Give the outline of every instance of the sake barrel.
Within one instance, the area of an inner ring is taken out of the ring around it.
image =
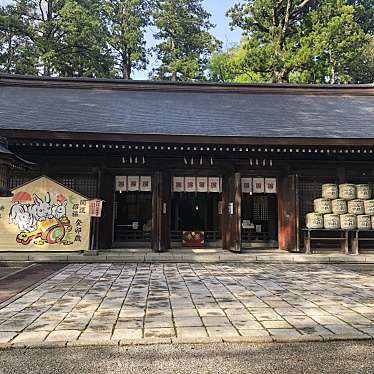
[[[374,227],[374,216],[371,216],[371,226],[373,230]]]
[[[370,215],[374,215],[374,200],[365,200],[364,203],[365,210],[365,214]]]
[[[356,229],[357,225],[357,220],[356,215],[352,214],[343,214],[345,215],[340,215],[340,220],[341,228],[345,230],[351,230]]]
[[[339,197],[346,200],[351,200],[356,198],[356,186],[353,184],[343,184],[339,185]]]
[[[324,228],[329,229],[339,229],[340,227],[340,218],[338,214],[326,214],[323,216],[324,224]]]
[[[366,200],[371,198],[371,190],[369,185],[367,184],[358,184],[356,185],[357,199],[359,199]]]
[[[360,215],[365,213],[364,205],[364,201],[362,200],[354,199],[356,200],[352,200],[348,201],[348,213],[353,214]]]
[[[357,218],[357,228],[360,229],[366,230],[370,230],[372,226],[371,225],[371,216],[369,215],[358,215]]]
[[[314,211],[317,213],[321,213],[323,214],[330,213],[332,212],[331,201],[328,199],[323,198],[319,198],[314,200]]]
[[[322,187],[322,197],[328,199],[336,199],[339,197],[339,193],[338,186],[335,184],[323,184]]]
[[[306,216],[306,227],[310,229],[319,229],[323,228],[323,215],[319,213],[308,213]]]
[[[332,201],[332,212],[335,214],[346,214],[347,212],[347,204],[346,200],[342,199],[335,199],[333,200]]]

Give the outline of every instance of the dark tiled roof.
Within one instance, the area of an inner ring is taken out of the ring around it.
[[[282,94],[262,92],[228,92],[203,90],[189,91],[153,90],[141,89],[113,90],[103,87],[86,89],[72,88],[37,87],[0,85],[0,129],[10,129],[127,134],[149,134],[253,137],[374,138],[374,96],[334,94],[327,95],[286,93],[283,89]]]

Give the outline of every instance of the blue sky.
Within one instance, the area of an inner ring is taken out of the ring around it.
[[[239,42],[241,34],[240,29],[230,30],[229,23],[229,19],[225,15],[226,11],[235,3],[239,0],[204,0],[203,2],[208,12],[212,14],[211,20],[216,26],[212,32],[217,38],[223,42],[225,47],[229,46],[235,43]],[[132,78],[139,79],[146,79],[148,74],[146,70],[141,72],[136,72]],[[147,38],[148,44],[153,45],[152,34],[154,30],[150,29],[148,33]],[[149,68],[150,70],[155,63],[155,59],[151,57],[150,62]],[[0,0],[0,4],[11,3],[13,0]]]

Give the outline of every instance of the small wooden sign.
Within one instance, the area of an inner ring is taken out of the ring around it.
[[[101,217],[102,211],[103,200],[99,199],[94,199],[89,201],[89,215],[92,217]]]

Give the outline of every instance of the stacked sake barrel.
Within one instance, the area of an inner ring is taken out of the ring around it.
[[[374,201],[371,197],[371,192],[369,184],[322,184],[322,197],[314,200],[314,212],[306,214],[306,227],[312,229],[339,229],[350,230],[359,229],[366,230],[374,228]]]

